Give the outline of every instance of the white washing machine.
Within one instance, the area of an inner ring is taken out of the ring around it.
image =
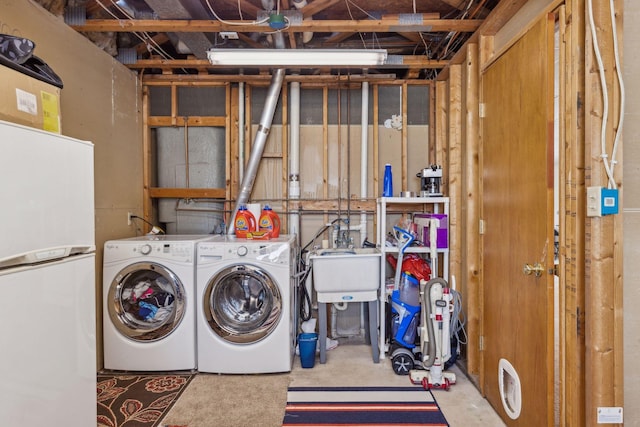
[[[297,314],[297,287],[295,273],[297,250],[294,236],[283,235],[270,240],[239,239],[234,236],[217,236],[211,241],[199,243],[196,273],[198,302],[197,306],[197,327],[198,371],[203,372],[236,374],[286,372],[291,371],[295,349]]]
[[[195,317],[196,301],[195,277],[196,243],[212,239],[213,235],[162,235],[107,241],[104,246],[103,285],[103,311],[104,367],[111,370],[144,371],[192,370],[197,369]]]

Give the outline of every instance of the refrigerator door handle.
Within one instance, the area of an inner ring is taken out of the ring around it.
[[[0,268],[5,268],[15,266],[27,265],[45,262],[80,254],[85,254],[95,252],[95,245],[78,245],[76,246],[64,246],[42,249],[15,255],[1,259],[0,260]]]

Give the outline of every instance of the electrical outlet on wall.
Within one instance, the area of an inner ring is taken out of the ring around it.
[[[127,225],[130,226],[132,225],[132,221],[133,213],[131,212],[127,212]]]
[[[595,186],[587,188],[587,217],[598,217],[606,215],[617,214],[618,212],[618,190]]]

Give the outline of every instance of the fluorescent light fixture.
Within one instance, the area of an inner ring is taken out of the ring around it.
[[[379,49],[287,49],[221,49],[211,48],[207,53],[209,61],[214,65],[226,66],[263,66],[286,67],[310,67],[333,66],[364,66],[383,65],[387,57],[387,50]]]

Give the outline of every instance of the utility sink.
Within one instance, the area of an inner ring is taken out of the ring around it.
[[[318,249],[311,253],[310,258],[312,264],[313,284],[319,302],[342,302],[371,301],[377,299],[377,292],[380,286],[381,252],[376,248],[340,248],[336,249]]]

